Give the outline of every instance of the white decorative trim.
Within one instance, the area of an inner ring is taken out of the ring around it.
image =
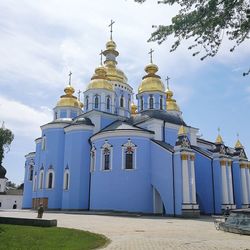
[[[113,160],[113,149],[112,145],[108,143],[108,140],[105,140],[105,141],[101,148],[101,159],[100,164],[101,162],[100,170],[106,172],[106,171],[110,171],[112,170]],[[108,150],[109,152],[109,169],[104,169],[105,166],[104,165],[105,163],[104,150]]]
[[[70,173],[69,169],[65,169],[64,174],[63,185],[63,189],[64,191],[68,191],[70,186]],[[66,175],[68,175],[68,183],[66,182],[67,178],[66,180]]]
[[[115,130],[113,131],[105,131],[97,134],[92,137],[91,138],[91,142],[95,141],[95,140],[107,138],[114,137],[124,136],[126,137],[131,136],[136,136],[141,137],[148,138],[152,139],[154,136],[154,134],[149,133],[151,132],[144,131],[122,130]]]
[[[47,129],[51,129],[56,128],[54,129],[59,128],[64,128],[64,127],[69,125],[71,122],[69,121],[62,122],[62,120],[60,123],[58,122],[46,124],[41,126],[42,131],[43,130]],[[72,122],[72,119],[71,120]]]
[[[43,136],[42,139],[42,143],[41,147],[42,151],[45,151],[46,149],[46,136]]]
[[[74,125],[73,124],[69,126],[64,129],[65,132],[67,133],[72,131],[76,131],[87,130],[92,131],[94,126],[92,125],[86,125],[84,124]]]
[[[131,141],[128,137],[128,139],[127,143],[123,144],[122,147],[122,170],[129,171],[137,169],[137,146],[131,142]],[[126,164],[125,155],[125,150],[129,147],[131,147],[133,151],[132,157],[132,161],[133,167],[132,169],[127,169],[125,165]]]
[[[34,193],[37,189],[37,176],[35,173],[33,180],[33,191]]]
[[[50,190],[54,188],[55,178],[55,174],[53,169],[49,169],[46,176],[46,188]],[[49,174],[52,173],[52,186],[53,187],[49,188]]]
[[[90,172],[94,172],[96,167],[96,149],[94,145],[94,143],[93,143],[90,154]]]
[[[39,189],[43,189],[44,179],[44,170],[40,170],[39,175],[39,183],[38,187]]]

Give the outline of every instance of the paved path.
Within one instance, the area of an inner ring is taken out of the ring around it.
[[[104,249],[127,250],[145,250],[172,249],[177,250],[190,249],[205,250],[216,249],[223,250],[221,249],[234,250],[239,249],[246,250],[250,250],[250,236],[238,235],[215,230],[213,220],[209,217],[203,217],[200,219],[184,219],[153,217],[127,217],[109,216],[84,214],[54,213],[44,213],[44,219],[57,219],[59,227],[75,228],[103,234],[110,238],[112,242]],[[5,216],[29,218],[36,218],[36,213],[32,211],[6,211],[0,210],[0,216]]]

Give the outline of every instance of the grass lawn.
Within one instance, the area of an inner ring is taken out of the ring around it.
[[[0,249],[9,250],[15,249],[22,250],[28,250],[32,249],[41,250],[54,250],[58,249],[63,250],[75,250],[94,249],[102,246],[108,243],[108,239],[101,235],[96,234],[84,231],[73,229],[52,227],[48,228],[26,226],[12,225],[0,224]]]

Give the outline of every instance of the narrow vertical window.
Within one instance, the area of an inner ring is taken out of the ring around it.
[[[64,190],[69,190],[69,174],[68,170],[66,170],[64,176]]]
[[[47,187],[48,189],[52,189],[53,187],[53,183],[54,179],[53,181],[54,175],[53,177],[53,172],[49,172],[48,175],[48,183]]]
[[[86,100],[86,110],[90,109],[89,108],[89,97],[87,95]]]
[[[120,99],[120,107],[124,108],[122,107],[124,107],[124,99],[123,94]]]
[[[108,97],[107,100],[107,110],[110,110],[110,97]]]
[[[131,142],[131,138],[130,140],[129,138],[127,143],[122,145],[122,153],[123,151],[122,161],[123,163],[122,162],[123,169],[127,170],[136,169],[136,148],[137,146]]]
[[[161,95],[160,100],[160,110],[163,110],[163,97]]]
[[[141,110],[143,110],[144,103],[143,102],[143,97],[141,95],[140,102],[141,106],[140,104],[141,107]]]
[[[39,177],[39,189],[42,189],[43,187],[43,181],[44,175],[43,171],[41,171]]]
[[[112,153],[112,145],[109,144],[107,140],[105,140],[105,142],[102,147],[102,168],[100,169],[105,170],[111,170],[112,168],[112,159],[111,161]]]
[[[42,149],[43,151],[46,150],[46,138],[45,134],[42,138]]]
[[[104,152],[104,170],[110,170],[110,150],[106,148],[105,148],[103,152]]]
[[[31,166],[29,170],[29,180],[32,181],[33,179],[33,175],[34,169],[33,171],[33,166]]]
[[[129,146],[126,150],[125,155],[126,153],[125,159],[126,157],[125,162],[125,169],[133,169],[133,149],[130,147]]]
[[[95,108],[98,109],[99,103],[98,96],[95,96],[95,103],[94,101],[95,105]]]
[[[152,95],[150,95],[149,102],[149,108],[152,109],[154,108],[154,100]]]

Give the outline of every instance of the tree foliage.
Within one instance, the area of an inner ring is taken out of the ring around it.
[[[162,25],[156,26],[156,30],[151,35],[149,41],[156,41],[160,44],[166,40],[170,35],[174,35],[175,41],[171,48],[171,52],[176,50],[181,43],[182,40],[193,39],[192,44],[188,49],[193,50],[193,56],[199,55],[202,61],[203,60],[208,57],[214,57],[217,53],[224,38],[226,37],[234,43],[230,51],[233,52],[236,47],[240,45],[249,38],[250,28],[250,0],[165,0],[163,1],[158,1],[158,3],[173,5],[178,4],[180,5],[180,9],[177,15],[172,18],[172,23],[168,25]],[[137,2],[141,3],[147,0],[134,0]],[[249,71],[242,75],[246,75],[250,73],[250,69]]]
[[[4,125],[0,128],[0,165],[1,167],[2,163],[4,156],[4,151],[7,150],[8,152],[11,142],[13,141],[14,137],[13,132],[12,134],[11,130],[5,128]]]

